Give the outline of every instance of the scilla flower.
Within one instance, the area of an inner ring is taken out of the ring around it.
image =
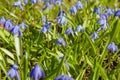
[[[76,16],[77,11],[76,7],[73,5],[69,10],[69,11],[71,14],[75,14]]]
[[[6,20],[3,15],[0,19],[0,24],[4,25],[3,24],[7,21]]]
[[[11,33],[15,35],[17,34],[19,38],[21,35],[22,37],[22,33],[19,26],[15,25],[17,26],[15,26],[10,30],[10,34]]]
[[[38,3],[38,0],[31,0],[31,3],[34,4]]]
[[[67,20],[64,16],[61,16],[57,17],[57,23],[61,25],[63,25],[67,24]]]
[[[4,28],[7,30],[11,30],[13,27],[13,25],[10,19],[9,19],[7,20],[6,20],[4,24]]]
[[[118,51],[118,47],[116,46],[114,42],[111,42],[107,47],[107,49],[113,52],[117,52]]]
[[[105,11],[107,11],[107,15],[109,16],[113,14],[114,14],[114,10],[110,8],[109,8]]]
[[[84,8],[83,4],[79,1],[78,1],[75,6],[76,6],[77,9],[83,9]]]
[[[15,63],[8,72],[6,76],[8,77],[8,75],[11,79],[12,80],[15,78],[17,79],[15,80],[20,80],[19,74],[18,71],[18,67]]]
[[[55,80],[76,80],[72,78],[67,75],[60,75],[56,77]]]
[[[95,39],[99,38],[98,34],[95,32],[93,32],[90,37],[91,37],[92,41],[94,42]]]
[[[58,44],[60,46],[66,46],[66,42],[65,41],[63,38],[59,38],[56,40],[56,44]]]
[[[72,29],[73,28],[68,27],[68,28],[65,32],[65,34],[71,35],[69,34],[74,35],[74,33]]]
[[[61,5],[65,3],[60,0],[56,0],[55,3],[55,4],[60,6]]]
[[[58,17],[61,16],[65,16],[66,15],[65,11],[61,10],[63,11],[61,11],[58,13]]]
[[[75,30],[75,32],[80,32],[80,31],[84,32],[85,30],[85,28],[80,25],[78,25]]]
[[[47,23],[45,24],[44,24],[43,28],[39,31],[43,33],[50,32],[50,29],[51,23]]]
[[[28,4],[28,0],[24,0],[24,4]]]
[[[120,17],[120,10],[118,10],[113,14],[116,16]]]
[[[18,7],[22,10],[24,10],[20,0],[18,1],[13,3],[14,6]]]
[[[38,80],[42,78],[45,78],[45,74],[41,67],[40,67],[37,63],[31,71],[30,74],[30,78],[33,78],[34,80]]]
[[[96,7],[95,7],[93,11],[94,13],[99,14],[101,13],[100,8]]]
[[[23,30],[24,29],[29,26],[23,22],[19,24],[19,28],[20,26]]]

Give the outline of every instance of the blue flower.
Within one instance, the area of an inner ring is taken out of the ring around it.
[[[6,20],[5,24],[4,22],[4,28],[7,30],[11,30],[13,27],[11,20],[7,19],[9,20]]]
[[[28,0],[24,0],[24,4],[28,4]]]
[[[58,13],[58,17],[63,16],[67,15],[66,14],[65,11],[61,10],[63,11],[61,11]]]
[[[34,78],[32,79],[37,80],[45,77],[45,74],[41,67],[40,67],[37,63],[31,71],[30,74],[30,78]]]
[[[14,2],[13,5],[20,8],[22,10],[24,10],[22,5],[21,2],[22,1],[16,1],[18,2]]]
[[[114,14],[114,10],[110,8],[109,8],[105,11],[107,11],[107,15],[109,16],[113,14]]]
[[[6,20],[3,15],[0,19],[0,24],[4,24],[6,21]]]
[[[20,80],[19,74],[18,71],[18,67],[15,63],[11,68],[6,75],[7,77],[10,76],[11,80],[13,80],[13,78],[16,78],[16,80]]]
[[[51,23],[47,23],[45,24],[44,24],[43,28],[39,31],[45,33],[47,32],[50,32],[50,29]]]
[[[120,10],[118,10],[113,14],[116,16],[120,17]]]
[[[113,52],[117,52],[118,51],[118,47],[116,46],[114,42],[111,42],[107,47],[107,49]]]
[[[68,27],[68,28],[65,32],[65,34],[71,35],[69,34],[74,35],[74,33],[72,29],[73,28]]]
[[[79,0],[76,4],[76,8],[79,9],[83,9],[85,7],[83,5]]]
[[[56,40],[56,44],[58,44],[60,46],[66,46],[66,42],[65,41],[63,38],[59,38]]]
[[[100,8],[96,7],[95,7],[93,11],[94,13],[99,14],[101,13]]]
[[[50,4],[54,4],[55,2],[55,0],[50,0],[49,2]]]
[[[47,20],[46,17],[47,16],[43,16],[41,19],[42,23],[45,24]]]
[[[75,14],[75,16],[77,12],[77,8],[73,5],[69,10],[69,11],[71,14]]]
[[[94,42],[95,39],[99,38],[98,34],[95,32],[93,32],[90,37],[91,37],[92,41]]]
[[[67,19],[63,16],[58,16],[60,17],[56,17],[58,18],[57,23],[61,25],[63,25],[67,24]]]
[[[109,27],[107,21],[107,17],[109,17],[105,14],[101,14],[100,17],[99,21],[98,19],[98,24],[101,26],[98,30],[98,32],[102,30],[104,30],[108,27],[107,26]]]
[[[76,80],[72,78],[67,75],[60,75],[56,77],[55,80]]]
[[[84,32],[85,30],[85,28],[80,25],[78,25],[75,30],[75,32],[80,32],[80,31]]]
[[[34,4],[38,3],[38,0],[31,0],[31,3]]]
[[[20,26],[23,30],[24,29],[29,26],[23,22],[19,24],[19,28]]]
[[[14,35],[18,34],[18,37],[22,36],[22,33],[19,26],[18,27],[17,25],[13,27],[10,31],[10,33],[14,34]]]
[[[60,0],[56,0],[55,4],[60,6],[61,5],[65,3]]]

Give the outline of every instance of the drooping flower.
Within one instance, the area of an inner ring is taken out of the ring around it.
[[[80,25],[78,25],[75,30],[75,32],[80,32],[80,31],[84,32],[85,30],[85,28]]]
[[[67,24],[67,20],[64,16],[61,16],[57,17],[57,23],[61,25],[63,25]]]
[[[106,11],[108,16],[112,15],[113,13],[114,15],[114,10],[110,8],[109,7]]]
[[[10,19],[9,19],[7,20],[6,20],[4,24],[4,28],[7,30],[11,30],[13,27],[13,25]]]
[[[47,20],[46,16],[43,16],[41,19],[42,23],[45,24]]]
[[[43,28],[39,31],[45,33],[47,32],[50,32],[50,29],[51,23],[47,23],[45,24],[44,24]]]
[[[69,34],[74,35],[74,33],[71,27],[67,27],[69,28],[65,31],[65,34],[71,35]]]
[[[113,14],[116,16],[120,17],[120,10],[118,10]]]
[[[28,4],[28,0],[24,0],[24,4]]]
[[[15,80],[20,80],[20,77],[18,71],[18,67],[15,63],[11,68],[6,75],[8,78],[8,75],[11,79],[12,80],[15,78],[17,79]]]
[[[101,14],[100,8],[99,7],[95,7],[93,11],[93,13],[100,14]]]
[[[54,4],[55,2],[55,0],[50,0],[49,2],[50,4]]]
[[[20,26],[23,30],[24,29],[29,26],[23,22],[19,24],[19,28]]]
[[[0,19],[0,24],[4,24],[6,21],[6,20],[3,15]]]
[[[99,38],[98,34],[95,32],[93,32],[90,37],[91,37],[92,41],[94,42],[95,39]]]
[[[84,8],[83,4],[79,1],[78,1],[75,6],[76,6],[77,9],[83,9]]]
[[[58,38],[55,43],[59,45],[60,46],[66,46],[66,43],[64,39],[62,38]]]
[[[31,0],[31,3],[34,4],[38,3],[38,0]]]
[[[22,36],[22,33],[19,26],[17,25],[13,27],[10,31],[10,33],[14,34],[15,36],[17,33],[18,37]]]
[[[99,21],[98,19],[98,24],[101,26],[98,30],[98,32],[102,30],[105,30],[106,29],[108,24],[107,23],[107,15],[105,14],[101,14],[100,17]]]
[[[60,75],[56,77],[55,80],[76,80],[72,78],[67,75]]]
[[[71,14],[75,14],[75,16],[77,12],[77,8],[73,5],[69,10],[69,11]]]
[[[107,47],[107,49],[113,52],[117,52],[118,51],[118,47],[116,46],[114,42],[111,42]]]
[[[58,17],[63,16],[67,15],[66,14],[65,11],[61,10],[63,11],[61,11],[58,13]]]
[[[18,1],[13,3],[13,6],[19,7],[21,10],[24,10],[20,0]]]
[[[55,4],[60,6],[61,5],[65,3],[60,0],[56,0],[55,3]]]
[[[42,79],[40,78],[45,78],[45,74],[42,68],[41,68],[37,63],[31,71],[30,74],[30,78],[33,78],[35,80]]]

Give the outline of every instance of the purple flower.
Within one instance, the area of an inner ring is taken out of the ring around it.
[[[95,7],[93,11],[94,13],[99,14],[101,13],[100,8],[96,7]]]
[[[43,28],[39,31],[45,33],[47,32],[50,32],[50,29],[51,23],[47,23],[45,24],[44,24]]]
[[[93,32],[90,37],[91,37],[92,41],[94,42],[95,39],[99,38],[98,34],[95,32]]]
[[[67,19],[63,16],[58,16],[60,17],[56,17],[58,18],[57,23],[61,25],[63,25],[67,24]]]
[[[65,34],[71,35],[69,34],[74,35],[74,33],[72,29],[73,28],[68,27],[68,28],[65,32]]]
[[[80,25],[78,25],[75,30],[75,32],[80,32],[80,31],[84,32],[85,30],[85,28]]]
[[[67,75],[60,75],[56,77],[55,80],[76,80],[72,78]]]
[[[73,5],[69,10],[69,11],[71,14],[75,14],[75,16],[77,12],[77,8]]]
[[[84,8],[83,4],[79,1],[78,1],[75,6],[76,6],[77,9],[83,9]]]
[[[10,31],[10,33],[14,34],[14,35],[18,34],[18,37],[22,36],[22,33],[19,26],[18,27],[17,25],[13,27]]]
[[[58,13],[58,17],[63,16],[67,15],[66,14],[65,11],[61,10],[63,11],[61,11]]]
[[[66,46],[66,42],[65,41],[63,38],[59,38],[56,40],[56,44],[58,44],[60,46]]]
[[[0,19],[0,24],[4,24],[6,21],[6,20],[3,15]]]
[[[30,78],[34,78],[32,79],[37,80],[45,77],[45,74],[41,67],[40,67],[37,63],[31,71],[30,74]]]
[[[60,0],[56,0],[55,4],[60,6],[61,5],[65,3]]]
[[[24,10],[22,6],[21,1],[16,1],[18,2],[14,2],[13,5],[20,8],[22,10]]]
[[[38,3],[38,0],[31,0],[31,3],[34,4]]]
[[[101,14],[100,17],[99,21],[98,19],[98,23],[101,27],[98,29],[98,32],[102,30],[105,30],[107,27],[107,18],[106,14]]]
[[[28,4],[28,0],[24,0],[24,4]]]
[[[11,30],[13,27],[11,20],[7,19],[9,20],[6,20],[5,24],[4,22],[4,28],[8,30]]]
[[[50,0],[49,2],[50,4],[54,4],[55,2],[55,0]]]
[[[114,14],[114,10],[110,8],[109,8],[105,11],[107,11],[107,15],[109,16],[113,14]]]
[[[118,10],[113,14],[116,16],[120,17],[120,10]]]
[[[45,24],[47,20],[46,16],[43,16],[41,19],[42,23]]]
[[[16,80],[20,80],[19,74],[18,71],[18,67],[15,63],[11,68],[6,75],[7,77],[10,76],[11,80],[13,80],[13,78],[16,78]]]
[[[118,47],[116,46],[114,42],[111,42],[107,47],[107,49],[113,52],[117,52],[118,51]]]
[[[20,26],[23,30],[24,29],[29,26],[23,22],[19,24],[19,28]]]

